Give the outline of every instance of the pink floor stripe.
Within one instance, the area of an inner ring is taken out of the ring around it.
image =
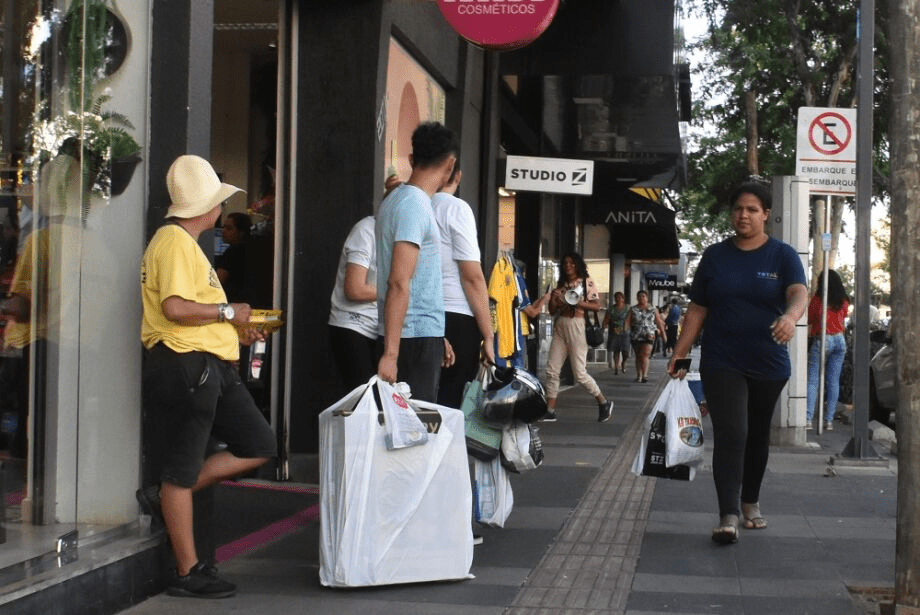
[[[297,487],[281,485],[250,483],[242,483],[230,480],[221,482],[222,486],[241,488],[245,488],[260,489],[296,493],[319,494],[319,487]]]
[[[230,543],[219,547],[216,551],[216,562],[219,563],[242,555],[280,536],[305,526],[319,517],[319,505],[317,504],[298,513]]]
[[[5,501],[7,506],[16,506],[20,505],[25,498],[25,491],[20,491],[18,492],[9,492],[6,494]]]

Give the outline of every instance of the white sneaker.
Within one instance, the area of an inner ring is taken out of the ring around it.
[[[813,421],[811,420],[806,420],[806,426],[805,424],[806,430],[813,430]]]

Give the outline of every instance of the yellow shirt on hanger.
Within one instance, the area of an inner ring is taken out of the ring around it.
[[[493,313],[493,326],[495,330],[498,344],[498,357],[510,357],[515,351],[517,347],[516,343],[517,339],[515,323],[516,316],[514,303],[518,296],[517,280],[513,266],[507,257],[501,257],[494,266],[489,281],[489,296],[495,303]]]

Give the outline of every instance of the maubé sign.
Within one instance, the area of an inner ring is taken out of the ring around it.
[[[670,275],[664,272],[647,272],[645,275],[647,288],[650,290],[676,290],[677,286],[677,275]]]
[[[439,8],[447,21],[464,39],[483,48],[500,51],[520,48],[532,42],[545,32],[555,15],[559,5],[559,0],[437,0]]]

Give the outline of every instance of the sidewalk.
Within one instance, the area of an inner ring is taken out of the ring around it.
[[[864,615],[878,610],[851,596],[848,586],[864,588],[891,587],[894,579],[896,464],[884,467],[827,462],[849,442],[849,428],[839,424],[819,437],[809,431],[809,448],[773,450],[762,493],[762,509],[771,526],[762,532],[744,531],[737,545],[719,546],[710,541],[710,531],[717,520],[716,497],[708,464],[691,483],[637,477],[629,472],[646,409],[665,382],[665,360],[653,359],[649,384],[633,383],[632,368],[618,376],[600,366],[591,370],[616,405],[612,421],[598,425],[596,403],[579,386],[560,395],[558,423],[540,423],[546,459],[539,469],[512,477],[515,505],[505,529],[483,528],[484,544],[476,547],[472,580],[360,589],[327,589],[318,584],[318,521],[312,521],[219,565],[222,573],[240,586],[237,597],[213,601],[175,598],[162,594],[123,612],[132,615],[304,612],[341,615],[405,614],[456,615],[540,614],[551,615],[601,613],[641,615],[721,613],[731,615]]]

